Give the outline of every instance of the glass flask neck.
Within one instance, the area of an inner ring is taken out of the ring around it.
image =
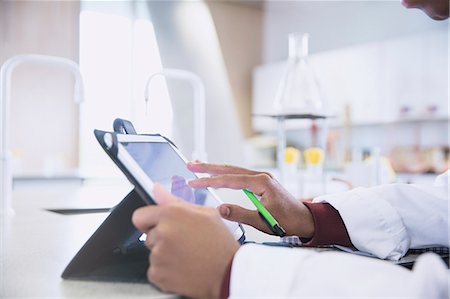
[[[289,43],[289,58],[283,75],[278,86],[273,105],[276,114],[291,114],[306,115],[310,114],[314,115],[323,113],[323,106],[321,92],[319,83],[312,68],[307,62],[309,33],[292,33],[288,35]]]
[[[308,52],[309,34],[307,33],[290,33],[288,37],[289,53],[289,59],[292,60],[296,60],[307,57],[308,56]]]

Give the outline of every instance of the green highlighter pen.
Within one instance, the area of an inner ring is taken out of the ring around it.
[[[243,189],[243,191],[246,195],[252,202],[255,206],[261,217],[269,227],[273,233],[283,238],[286,234],[285,230],[281,227],[275,219],[254,194],[254,193],[246,189]]]

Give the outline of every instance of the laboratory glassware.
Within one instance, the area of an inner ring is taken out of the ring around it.
[[[291,33],[288,37],[289,54],[286,66],[285,71],[279,83],[273,104],[273,114],[263,114],[259,116],[271,117],[277,121],[277,166],[279,173],[279,180],[283,183],[285,179],[285,168],[284,157],[286,146],[286,129],[285,124],[286,120],[295,119],[308,119],[316,122],[322,132],[321,136],[321,140],[317,140],[317,144],[313,144],[313,146],[319,146],[324,148],[328,125],[327,120],[327,114],[324,105],[323,99],[318,80],[308,61],[308,53],[309,33]]]
[[[273,105],[276,114],[284,115],[288,114],[307,115],[316,115],[322,113],[323,103],[319,83],[313,70],[309,64],[308,59],[308,55],[309,33],[292,33],[288,35],[289,54],[286,69],[278,87],[276,96]]]

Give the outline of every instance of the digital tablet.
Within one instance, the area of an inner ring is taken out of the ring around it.
[[[198,178],[199,176],[187,169],[187,161],[176,147],[167,139],[160,135],[150,135],[122,134],[95,130],[95,134],[99,142],[111,158],[118,166],[130,181],[135,186],[137,191],[148,204],[158,204],[153,195],[153,189],[154,183],[158,183],[176,196],[190,203],[214,208],[223,203],[211,188],[192,188],[186,183],[190,180]],[[244,236],[244,230],[240,224],[223,219],[228,228],[233,234],[237,240],[242,240]]]

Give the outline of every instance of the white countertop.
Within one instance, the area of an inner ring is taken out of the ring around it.
[[[74,208],[111,207],[117,203],[127,194],[131,187],[123,184],[119,186],[109,185],[95,185],[63,182],[16,183],[13,199],[14,216],[2,217],[2,234],[1,239],[3,247],[1,254],[1,272],[0,298],[30,298],[43,297],[47,298],[122,297],[130,298],[135,297],[173,297],[162,293],[149,284],[75,281],[66,281],[60,277],[65,267],[85,242],[109,214],[103,213],[80,215],[63,215],[47,211],[46,208]]]
[[[89,181],[85,182],[57,180],[58,181],[36,181],[16,182],[12,200],[15,216],[1,216],[0,255],[0,298],[94,298],[103,297],[128,298],[139,297],[162,298],[175,297],[160,292],[150,284],[140,283],[126,283],[71,281],[63,280],[60,276],[67,265],[82,246],[105,219],[109,213],[102,213],[78,215],[64,215],[48,211],[45,209],[110,208],[117,204],[133,188],[125,181]],[[241,191],[222,189],[217,192],[223,201],[231,203],[238,203],[242,206],[251,209],[255,209]],[[247,240],[259,242],[277,242],[280,238],[262,233],[245,225]]]
[[[15,212],[13,216],[2,217],[2,234],[1,239],[3,247],[1,253],[0,298],[27,298],[46,297],[61,298],[124,297],[128,298],[137,297],[174,297],[162,293],[149,284],[139,283],[122,283],[75,281],[64,280],[60,277],[62,272],[81,247],[105,219],[109,213],[102,213],[78,215],[64,215],[48,211],[46,209],[81,208],[110,208],[119,202],[133,188],[124,181],[114,182],[86,182],[57,180],[59,181],[38,181],[16,182],[13,194],[13,208]],[[224,201],[239,203],[249,208],[253,208],[242,192],[230,190],[220,190],[219,194]],[[266,235],[246,226],[247,239],[260,242],[267,241],[279,241],[278,237]]]

